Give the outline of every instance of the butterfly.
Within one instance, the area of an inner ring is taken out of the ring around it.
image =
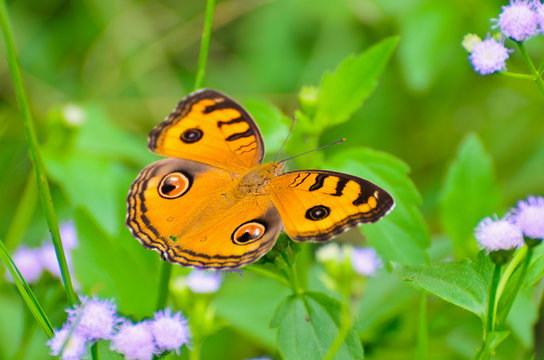
[[[190,94],[181,101],[170,115],[150,132],[147,146],[154,152],[169,157],[150,164],[142,170],[131,186],[127,199],[127,214],[126,223],[132,234],[144,247],[158,251],[164,260],[190,267],[224,270],[239,268],[257,261],[273,247],[282,229],[292,239],[299,242],[324,242],[358,224],[376,222],[394,208],[394,200],[390,194],[373,183],[353,175],[323,170],[304,170],[282,173],[285,161],[262,163],[265,152],[263,138],[256,123],[245,109],[231,98],[215,90],[204,89]]]

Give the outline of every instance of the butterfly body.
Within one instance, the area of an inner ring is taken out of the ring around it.
[[[351,175],[323,170],[305,170],[282,173],[285,162],[261,163],[264,153],[264,145],[259,129],[251,117],[241,106],[225,95],[213,90],[203,90],[192,94],[181,101],[171,115],[150,133],[148,146],[152,151],[172,157],[151,164],[144,168],[132,185],[127,198],[127,225],[133,234],[144,246],[158,251],[164,259],[186,266],[201,268],[235,269],[256,261],[271,249],[282,229],[294,240],[323,242],[359,223],[375,222],[392,209],[394,202],[387,192],[368,181]]]

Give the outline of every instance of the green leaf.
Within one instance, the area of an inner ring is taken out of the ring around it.
[[[27,307],[44,333],[49,338],[53,336],[53,327],[38,300],[20,272],[1,239],[0,240],[0,259],[8,270],[17,288]]]
[[[122,313],[133,315],[139,318],[152,313],[157,300],[156,296],[158,289],[159,258],[157,254],[142,247],[137,240],[133,239],[128,230],[122,232],[118,237],[113,238],[102,229],[83,208],[77,208],[74,215],[78,236],[79,246],[71,252],[74,259],[75,277],[81,285],[84,293],[89,294],[99,293],[101,297],[114,297]]]
[[[418,295],[411,286],[406,283],[400,282],[396,276],[391,273],[384,272],[375,277],[368,278],[367,286],[359,305],[359,310],[356,321],[356,329],[358,333],[362,338],[364,342],[370,342],[379,341],[376,337],[380,337],[380,332],[376,331],[380,326],[389,322],[405,311],[411,311],[412,302]]]
[[[452,32],[457,22],[456,9],[448,3],[428,1],[419,1],[417,6],[407,11],[400,18],[400,35],[402,39],[398,53],[403,76],[411,90],[422,92],[428,90],[435,80],[443,70],[444,64],[451,63],[452,49],[451,44],[456,41]]]
[[[366,98],[373,92],[377,85],[377,80],[382,72],[392,53],[399,41],[399,37],[390,37],[375,45],[359,56],[350,56],[343,61],[333,73],[328,73],[323,76],[320,86],[320,90],[316,113],[314,118],[315,122],[319,127],[323,128],[344,122],[358,109]]]
[[[526,275],[524,282],[525,286],[529,287],[532,286],[544,276],[544,246],[541,244],[533,249],[533,253]]]
[[[288,131],[288,126],[285,124],[290,124],[291,120],[281,112],[278,108],[267,102],[259,99],[249,99],[244,102],[244,106],[256,121],[263,135],[266,152],[275,154],[280,148],[287,137]]]
[[[401,280],[413,282],[428,291],[455,305],[465,309],[477,315],[482,319],[484,319],[487,303],[487,286],[482,277],[468,261],[459,261],[457,262],[447,262],[429,265],[405,265],[393,263],[394,270]]]
[[[521,342],[526,349],[531,349],[534,345],[534,326],[538,319],[538,304],[533,297],[531,289],[525,289],[518,293],[507,318],[507,322],[512,332]]]
[[[428,262],[428,257],[424,249],[429,246],[429,235],[419,207],[421,203],[421,198],[416,188],[408,176],[409,169],[407,165],[392,155],[362,147],[348,150],[336,154],[327,161],[326,167],[359,176],[373,182],[391,193],[396,203],[395,209],[384,218],[376,223],[363,225],[362,229],[370,242],[377,250],[384,259],[410,264],[420,264]]]
[[[90,212],[104,229],[114,236],[123,230],[125,200],[129,185],[125,180],[133,180],[137,176],[137,171],[130,171],[119,161],[123,159],[137,163],[138,167],[142,167],[157,158],[147,149],[145,139],[137,140],[130,134],[115,127],[98,108],[91,107],[86,109],[87,121],[75,136],[73,145],[65,144],[61,148],[50,142],[43,152],[50,177],[59,185],[73,207],[82,206]]]
[[[317,292],[307,292],[306,295],[316,301],[328,314],[338,328],[342,325],[340,320],[341,316],[341,308],[342,306],[339,301],[323,293]],[[363,357],[363,349],[361,343],[353,328],[351,329],[345,339],[344,345],[346,346],[349,353],[355,356],[355,358]]]
[[[268,319],[273,312],[278,302],[288,294],[289,290],[276,281],[261,276],[257,276],[247,271],[243,271],[243,276],[241,277],[235,274],[226,277],[221,289],[214,295],[213,304],[216,309],[217,315],[228,322],[229,326],[244,334],[262,346],[266,347],[270,352],[275,351],[275,331],[268,326]]]
[[[278,347],[283,358],[291,360],[302,359],[320,359],[325,355],[338,333],[339,329],[339,316],[340,304],[335,300],[323,294],[313,293],[309,293],[298,296],[291,295],[280,303],[270,324],[278,327]],[[363,359],[362,347],[355,333],[351,330],[333,359]]]
[[[490,216],[497,211],[501,196],[499,186],[495,177],[493,163],[491,157],[486,151],[481,141],[476,134],[472,133],[465,137],[460,146],[455,160],[449,169],[441,194],[441,220],[448,235],[452,238],[457,256],[462,257],[473,255],[477,250],[477,245],[472,236],[474,229],[483,217]]]

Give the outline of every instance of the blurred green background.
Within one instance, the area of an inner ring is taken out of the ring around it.
[[[358,54],[388,36],[400,34],[400,43],[380,80],[375,92],[348,122],[334,127],[321,136],[319,143],[326,144],[345,136],[348,142],[324,150],[326,157],[341,151],[342,147],[362,145],[393,154],[411,166],[411,177],[424,198],[422,210],[432,234],[441,233],[438,213],[440,189],[461,140],[470,132],[477,132],[495,162],[496,173],[503,191],[503,211],[528,194],[544,194],[544,98],[533,83],[497,76],[482,77],[473,72],[460,42],[468,31],[484,37],[490,28],[490,19],[498,16],[503,1],[368,0],[228,0],[217,2],[204,86],[222,91],[244,104],[256,98],[272,103],[290,116],[297,106],[297,94],[303,85],[318,85],[324,72],[333,70],[347,55]],[[81,204],[113,239],[129,234],[120,221],[125,210],[120,202],[140,168],[157,158],[146,150],[146,133],[167,116],[181,98],[193,90],[205,7],[204,1],[72,1],[52,0],[41,2],[25,0],[8,2],[24,77],[60,218],[73,217],[73,209]],[[46,226],[39,204],[27,211],[27,219],[13,219],[31,173],[22,124],[2,46],[0,50],[0,151],[0,235],[12,250],[21,241],[37,245],[44,237]],[[538,63],[543,55],[544,35],[526,42],[530,56]],[[507,64],[509,70],[528,73],[526,65],[516,51]],[[278,123],[278,129],[262,127],[266,140],[286,127]],[[397,330],[395,344],[410,343],[411,336]],[[223,297],[224,308],[239,306],[239,297]],[[135,266],[142,273],[158,259],[148,256],[149,264]],[[86,213],[79,211],[80,223],[93,226]],[[440,329],[445,321],[438,313],[432,313]],[[12,230],[14,221],[29,226]],[[230,338],[219,334],[216,343]],[[58,186],[66,176],[70,184]],[[263,341],[266,350],[273,338]],[[375,342],[376,332],[366,339]],[[464,337],[461,329],[453,336]],[[80,119],[85,125],[70,123]],[[267,309],[264,320],[271,318]],[[451,312],[462,311],[449,306]],[[387,346],[387,336],[381,344]]]
[[[296,94],[302,85],[317,85],[324,71],[333,70],[346,55],[358,53],[387,36],[400,34],[401,41],[374,94],[350,121],[331,130],[320,141],[324,144],[346,136],[349,145],[362,144],[394,154],[411,165],[413,179],[423,195],[424,209],[432,224],[435,220],[437,193],[447,167],[460,140],[468,131],[477,131],[494,158],[507,205],[529,193],[541,193],[544,180],[544,102],[536,87],[529,82],[494,76],[482,77],[473,72],[460,43],[465,33],[474,32],[483,37],[489,30],[490,18],[497,17],[502,1],[469,2],[465,1],[385,0],[303,1],[218,1],[204,86],[220,90],[243,102],[248,97],[263,97],[289,114],[296,106]],[[192,90],[197,63],[205,3],[192,1],[90,1],[72,2],[59,0],[46,2],[18,1],[9,3],[25,79],[36,118],[41,142],[45,141],[50,115],[69,103],[96,107],[109,115],[117,127],[143,136],[170,112],[179,99]],[[5,233],[29,168],[21,123],[6,62],[4,55],[0,60],[0,74],[3,86],[0,90],[0,133],[1,139],[0,178],[0,231]],[[529,52],[535,61],[541,60],[544,38],[540,36],[528,42]],[[514,53],[507,66],[511,71],[528,72],[518,53]],[[325,151],[336,152],[343,144]]]

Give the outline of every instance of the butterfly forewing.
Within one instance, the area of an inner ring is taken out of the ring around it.
[[[369,181],[347,174],[321,170],[303,170],[285,173],[272,179],[269,185],[270,195],[281,216],[286,233],[293,239],[299,241],[314,241],[321,242],[326,241],[337,235],[358,224],[376,222],[390,211],[394,205],[393,199],[389,193]]]
[[[259,164],[264,156],[264,146],[262,137],[256,123],[242,106],[224,94],[213,90],[202,90],[191,94],[181,101],[173,112],[149,134],[148,147],[154,152],[168,156],[193,160],[216,166],[230,171],[241,172]]]

